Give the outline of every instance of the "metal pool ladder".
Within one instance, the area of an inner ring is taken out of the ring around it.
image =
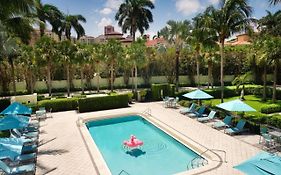
[[[123,171],[122,169],[118,175],[126,174],[127,175],[131,175],[129,173],[124,170]]]
[[[207,149],[207,150],[203,152],[199,155],[191,160],[187,165],[187,169],[189,170],[191,168],[192,169],[200,167],[208,164],[208,160],[207,160],[201,157],[207,152],[210,151],[214,153],[214,151],[223,152],[224,154],[224,162],[227,163],[226,156],[226,151],[217,149]]]

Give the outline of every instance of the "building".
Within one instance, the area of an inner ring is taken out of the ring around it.
[[[155,47],[161,45],[167,45],[167,42],[163,37],[155,38],[151,40],[150,39],[149,35],[145,35],[146,41],[145,45],[148,47]]]
[[[131,36],[123,37],[123,34],[114,30],[114,27],[110,25],[104,27],[104,34],[100,35],[94,39],[96,43],[103,43],[110,39],[114,39],[118,40],[124,45],[129,45],[133,42],[133,38]]]
[[[225,42],[225,45],[235,46],[238,45],[247,45],[251,44],[251,39],[248,34],[240,34],[238,35],[237,35],[229,39]]]
[[[86,36],[82,36],[78,41],[79,43],[88,44],[94,44],[95,42],[95,38],[94,37],[85,35]]]

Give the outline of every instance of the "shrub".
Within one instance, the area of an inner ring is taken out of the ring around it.
[[[10,105],[11,103],[9,98],[4,98],[6,99],[0,99],[0,111],[2,111]]]
[[[152,100],[158,101],[156,100],[162,100],[163,97],[168,96],[175,96],[175,87],[174,85],[166,84],[152,84],[151,86]]]
[[[43,100],[39,102],[38,103],[38,107],[44,107],[48,110],[52,109],[53,112],[64,111],[72,110],[76,110],[78,106],[77,102],[77,98],[65,98],[63,99],[59,99],[47,100]]]
[[[278,128],[281,129],[281,115],[274,115],[271,117],[270,118],[268,122],[268,124],[269,124]]]
[[[97,97],[81,99],[78,100],[78,106],[79,112],[86,112],[103,110],[119,108],[126,107],[128,106],[128,103],[129,99],[128,94],[123,94],[119,95],[115,95],[109,96]]]
[[[177,103],[180,105],[185,107],[189,107],[191,103],[190,101],[185,100],[181,100]]]
[[[281,110],[281,105],[279,104],[271,104],[267,105],[263,105],[261,108],[261,112],[267,114],[278,112],[280,112]]]

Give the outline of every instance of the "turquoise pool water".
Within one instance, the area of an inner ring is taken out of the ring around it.
[[[182,172],[187,170],[187,163],[189,162],[198,155],[190,149],[185,146],[146,120],[139,116],[123,116],[125,117],[114,118],[88,122],[86,125],[91,135],[103,156],[112,174],[117,175],[123,170],[124,170],[131,175],[168,175]],[[124,149],[122,145],[124,140],[128,140],[132,134],[144,142],[144,144],[141,149],[135,149],[131,151]]]

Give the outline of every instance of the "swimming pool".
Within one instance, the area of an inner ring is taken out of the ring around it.
[[[140,116],[136,115],[131,115],[129,116],[124,116],[116,118],[105,119],[87,122],[86,125],[92,138],[99,149],[108,167],[113,175],[118,174],[123,170],[129,174],[134,175],[152,174],[155,175],[167,175],[187,171],[187,164],[199,155],[173,138]],[[123,148],[123,141],[129,139],[132,134],[144,142],[144,145],[139,149],[128,150]]]

